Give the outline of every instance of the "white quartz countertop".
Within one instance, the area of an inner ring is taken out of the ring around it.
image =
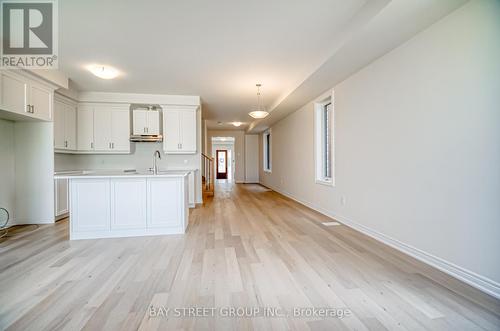
[[[64,171],[59,171],[54,173],[54,178],[57,179],[85,178],[114,178],[149,177],[156,178],[161,177],[184,177],[188,175],[192,170],[182,170],[159,170],[156,175],[151,172],[146,171],[126,170],[86,170]]]

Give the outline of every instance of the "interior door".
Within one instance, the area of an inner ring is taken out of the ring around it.
[[[216,157],[217,163],[216,161],[217,168],[216,173],[217,171],[216,178],[219,179],[227,179],[228,166],[227,161],[227,150],[216,150]]]

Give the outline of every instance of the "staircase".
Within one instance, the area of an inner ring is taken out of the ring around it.
[[[214,196],[214,160],[213,158],[202,153],[202,177],[203,199],[204,202],[209,196],[212,197]]]

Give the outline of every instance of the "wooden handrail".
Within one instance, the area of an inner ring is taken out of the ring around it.
[[[211,157],[203,153],[201,153],[202,156],[208,159],[213,161],[213,157]]]

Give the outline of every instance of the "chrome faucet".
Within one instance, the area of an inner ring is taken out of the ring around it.
[[[159,151],[157,150],[156,150],[153,155],[153,174],[156,175],[158,174],[157,158],[158,156],[158,159],[161,159],[161,155]]]

